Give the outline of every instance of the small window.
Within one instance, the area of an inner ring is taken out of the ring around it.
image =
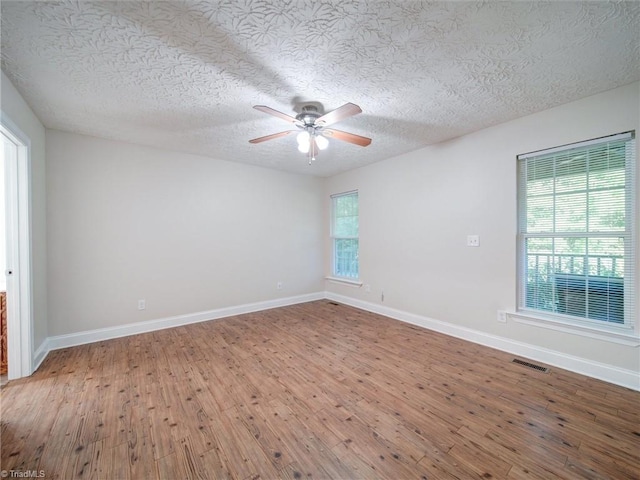
[[[342,277],[350,279],[359,279],[359,217],[358,196],[358,192],[350,192],[341,194],[332,195],[332,227],[331,231],[333,247],[333,261],[332,274],[336,277]]]
[[[634,134],[631,132],[518,156],[519,196],[518,202],[519,224],[518,248],[519,252],[519,309],[542,312],[566,323],[588,323],[601,329],[633,328],[635,305],[636,264],[634,258],[633,222],[634,217],[634,177],[636,156]]]

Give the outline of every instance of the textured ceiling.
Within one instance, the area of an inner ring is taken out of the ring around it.
[[[303,173],[326,176],[375,162],[508,120],[640,80],[640,2],[453,2],[333,0],[253,0],[120,2],[110,1],[11,2],[1,1],[2,68],[47,127]],[[310,167],[291,135],[260,144],[248,144],[249,139],[289,129],[290,124],[250,108],[260,103],[294,116],[304,101],[320,102],[328,112],[350,101],[362,107],[363,113],[335,124],[336,128],[373,138],[372,144],[365,148],[334,140]]]

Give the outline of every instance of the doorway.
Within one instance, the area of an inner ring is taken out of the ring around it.
[[[0,284],[5,283],[6,291],[6,345],[8,369],[7,373],[8,381],[32,374],[33,361],[32,336],[31,263],[30,210],[30,162],[29,155],[30,141],[3,113],[0,125],[0,134],[3,177],[3,219],[2,238],[0,248],[5,252],[3,265],[0,259]]]
[[[6,291],[6,277],[3,272],[6,272],[6,224],[5,187],[5,155],[4,137],[3,139],[3,147],[0,153],[0,385],[4,385],[8,378],[8,354],[7,349],[8,345],[7,328]]]

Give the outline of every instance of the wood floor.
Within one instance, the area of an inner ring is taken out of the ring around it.
[[[39,370],[30,378],[11,382],[1,390],[1,470],[44,474],[43,478],[150,479],[277,479],[404,479],[541,478],[638,479],[640,474],[640,393],[554,368],[547,374],[511,362],[514,356],[345,306],[319,301],[51,352]]]

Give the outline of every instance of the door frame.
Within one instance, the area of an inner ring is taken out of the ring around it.
[[[11,380],[31,375],[33,371],[33,320],[31,252],[32,248],[31,237],[30,179],[31,175],[31,140],[4,113],[0,112],[0,130],[16,147],[16,155],[5,159],[5,180],[7,253],[6,258],[7,272],[0,272],[0,274],[7,274],[7,317],[8,379]]]

